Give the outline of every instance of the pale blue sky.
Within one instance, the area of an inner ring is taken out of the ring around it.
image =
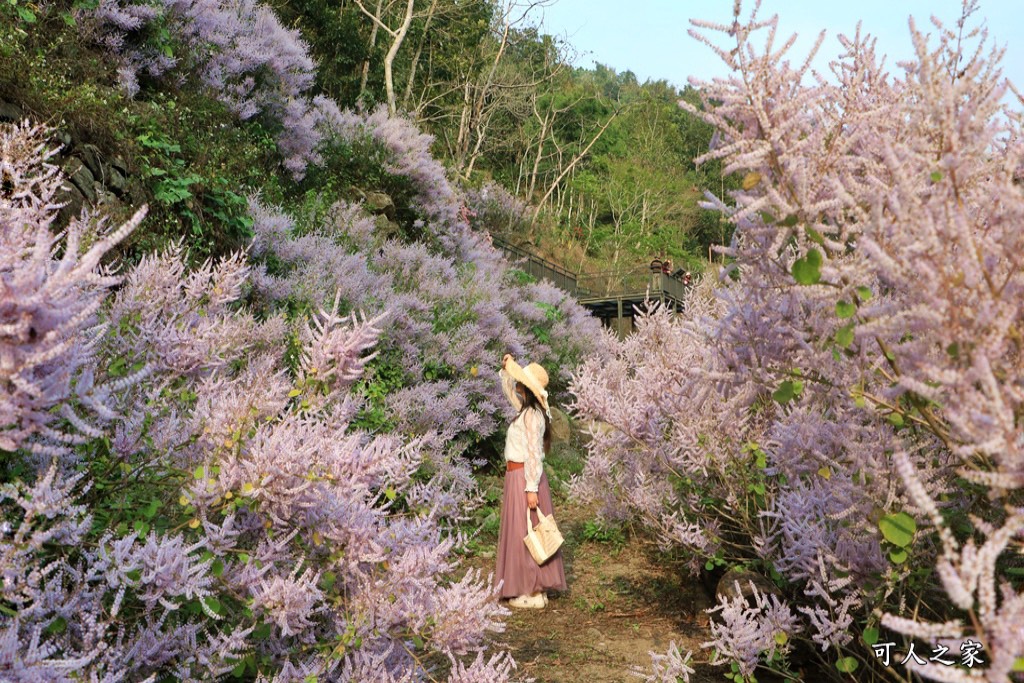
[[[681,87],[691,74],[705,79],[726,74],[721,60],[708,48],[688,35],[690,17],[731,24],[733,0],[558,0],[533,21],[543,20],[543,32],[565,36],[578,53],[576,65],[591,66],[595,60],[621,71],[630,69],[642,80],[663,78]],[[779,15],[779,39],[796,32],[800,37],[789,54],[792,62],[802,61],[821,29],[827,30],[825,41],[813,66],[828,75],[827,63],[842,51],[836,36],[841,33],[852,35],[860,19],[863,31],[878,37],[877,54],[889,55],[885,63],[890,74],[902,73],[895,62],[913,56],[907,18],[913,14],[919,30],[935,31],[929,19],[932,13],[948,25],[954,25],[960,14],[961,0],[763,0],[760,16]],[[1002,62],[1003,73],[1020,89],[1024,89],[1024,0],[983,0],[972,21],[985,20],[990,40],[1007,49]],[[743,16],[747,15],[754,3],[746,1]]]

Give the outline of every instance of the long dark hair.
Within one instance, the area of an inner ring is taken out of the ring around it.
[[[545,422],[545,428],[543,438],[543,447],[545,455],[550,454],[551,446],[551,431],[550,420],[547,414],[536,395],[525,384],[517,381],[517,386],[522,387],[524,391],[522,393],[526,398],[520,411],[520,416],[526,409],[537,409],[542,415]]]

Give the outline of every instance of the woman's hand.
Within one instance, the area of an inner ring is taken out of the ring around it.
[[[502,370],[503,368],[504,370],[506,366],[508,362],[508,361],[513,360],[513,356],[510,354],[506,353],[503,357],[501,363]]]
[[[526,492],[526,499],[529,509],[536,509],[539,503],[538,494],[535,492]]]

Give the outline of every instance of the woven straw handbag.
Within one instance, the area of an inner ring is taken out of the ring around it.
[[[527,520],[527,534],[524,541],[530,553],[538,565],[542,565],[550,559],[558,550],[564,541],[563,537],[556,524],[553,516],[546,516],[537,508],[539,523],[534,527],[532,523],[530,507],[526,509]]]

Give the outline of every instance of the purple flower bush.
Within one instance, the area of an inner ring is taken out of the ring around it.
[[[3,336],[0,377],[4,390],[0,398],[0,448],[10,451],[26,447],[38,453],[60,453],[62,444],[74,443],[83,436],[96,435],[98,430],[70,406],[68,401],[75,392],[83,409],[99,421],[109,416],[102,399],[128,381],[118,380],[111,386],[95,386],[91,366],[92,350],[104,333],[95,316],[108,289],[120,280],[99,265],[103,254],[139,225],[146,212],[141,209],[128,223],[115,229],[85,217],[71,221],[63,242],[49,230],[59,206],[55,201],[60,182],[57,168],[48,162],[54,152],[45,150],[42,129],[24,124],[18,127],[6,126],[0,138],[0,177],[5,185],[0,195],[0,224],[4,247],[0,252],[0,332]],[[78,428],[76,435],[53,430],[54,407]],[[53,256],[63,246],[59,260]]]
[[[998,72],[999,51],[964,47],[979,36],[965,25],[975,5],[968,3],[957,27],[937,26],[933,45],[911,24],[916,56],[896,79],[885,74],[868,37],[843,38],[844,54],[831,65],[837,84],[808,76],[810,58],[794,66],[775,42],[776,18],[742,20],[737,2],[735,21],[728,26],[697,22],[699,29],[728,35],[726,48],[693,30],[733,68],[734,77],[699,84],[706,99],[701,109],[682,104],[718,128],[718,143],[702,160],[719,158],[744,180],[731,205],[709,198],[737,227],[720,284],[700,283],[680,317],[658,310],[640,319],[637,334],[621,343],[612,363],[587,362],[572,383],[578,413],[610,423],[616,430],[596,437],[577,493],[601,501],[607,514],[641,518],[666,546],[689,550],[694,570],[738,563],[772,576],[781,590],[778,604],[719,604],[711,648],[745,678],[760,664],[784,671],[789,663],[776,647],[770,613],[787,613],[786,639],[799,639],[838,675],[885,676],[867,641],[888,640],[929,653],[937,643],[981,641],[986,658],[973,668],[907,661],[906,668],[925,679],[1007,681],[1024,656],[1024,592],[1013,571],[1013,551],[1024,537],[1021,367],[1017,324],[1024,314],[1021,217],[1024,207],[1018,175],[1022,160],[1021,116],[1000,104],[1008,86]],[[679,655],[654,661],[654,679],[668,666],[683,672]],[[753,40],[767,33],[763,49]]]
[[[315,65],[298,31],[285,29],[270,6],[251,0],[166,0],[141,4],[120,0],[103,0],[93,9],[79,11],[86,31],[120,62],[119,78],[129,96],[139,92],[139,76],[167,77],[174,73],[194,73],[202,84],[243,121],[260,116],[280,127],[278,146],[285,168],[299,179],[304,175],[307,165],[319,163],[318,147],[323,139],[326,113],[336,109],[327,99],[310,95],[315,76]],[[151,35],[158,26],[166,44],[161,44]]]
[[[326,223],[297,235],[293,219],[255,199],[250,203],[256,233],[252,254],[265,262],[252,276],[257,295],[272,305],[319,306],[324,292],[336,292],[346,306],[373,314],[388,312],[373,378],[382,382],[389,377],[391,386],[384,399],[386,412],[404,434],[437,434],[452,454],[493,433],[506,417],[507,405],[494,378],[497,358],[507,351],[550,366],[553,392],[565,387],[571,370],[587,354],[603,355],[609,347],[609,338],[600,325],[566,294],[548,284],[517,285],[501,255],[462,224],[447,248],[432,252],[425,242],[407,243],[378,235],[374,221],[355,206],[335,204]]]
[[[468,324],[492,346],[531,343],[501,313],[480,305],[514,293],[496,272],[478,280],[468,276],[477,264],[460,264],[413,245],[386,244],[396,257],[386,268],[362,253],[362,271],[345,251],[371,245],[374,234],[358,211],[341,205],[325,230],[295,238],[283,216],[254,204],[258,228],[255,252],[276,254],[276,276],[238,256],[187,271],[180,247],[149,256],[121,278],[100,267],[100,258],[140,223],[142,212],[114,231],[86,217],[72,223],[63,239],[49,235],[60,177],[51,165],[41,128],[5,126],[0,130],[0,255],[0,370],[6,391],[0,396],[4,482],[0,494],[0,670],[10,680],[210,680],[230,674],[263,681],[395,681],[436,679],[439,663],[450,662],[450,681],[510,681],[515,664],[505,653],[486,654],[485,635],[503,630],[504,609],[497,603],[488,578],[471,571],[460,576],[454,551],[466,540],[451,524],[473,504],[469,466],[447,456],[445,439],[460,419],[484,433],[495,425],[487,378],[494,355],[459,326]],[[467,409],[465,415],[396,417],[372,433],[355,424],[373,398],[357,388],[384,356],[412,352],[405,333],[430,346],[416,361],[421,366],[449,340],[461,350],[447,352],[452,378],[422,381],[449,410]],[[452,301],[474,313],[472,321],[434,332],[428,323]],[[285,316],[243,301],[300,297],[316,305]],[[479,362],[479,378],[465,367]]]

